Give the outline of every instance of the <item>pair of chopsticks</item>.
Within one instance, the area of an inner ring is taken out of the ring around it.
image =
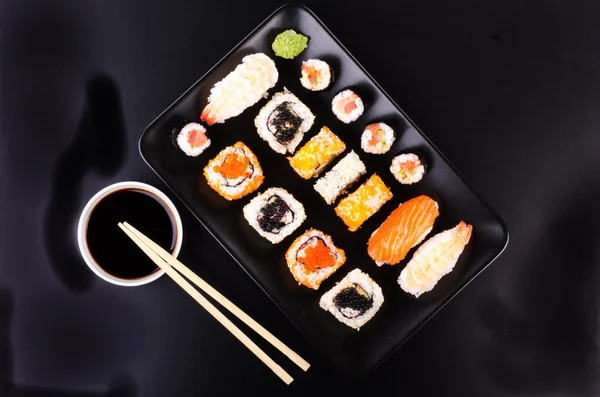
[[[294,380],[285,370],[276,363],[245,334],[189,283],[179,273],[185,276],[201,290],[232,313],[239,319],[265,339],[285,355],[293,362],[306,372],[311,365],[249,316],[174,257],[128,223],[124,222],[117,224],[160,268],[230,332],[288,385]]]

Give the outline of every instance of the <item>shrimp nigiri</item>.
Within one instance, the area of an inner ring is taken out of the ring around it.
[[[461,221],[457,226],[437,234],[426,241],[422,246],[418,248],[413,257],[402,271],[398,279],[399,284],[403,290],[418,297],[425,292],[431,291],[441,278],[452,271],[459,257],[468,243],[472,232],[472,226]]]
[[[278,72],[272,59],[262,53],[257,53],[245,56],[240,64],[224,78],[215,84],[210,91],[209,102],[201,113],[201,120],[206,122],[209,126],[218,123],[222,123],[228,119],[239,115],[247,108],[255,104],[264,96],[267,91],[275,85],[278,79]]]

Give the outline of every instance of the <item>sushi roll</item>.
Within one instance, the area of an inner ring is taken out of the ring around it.
[[[318,176],[323,169],[341,153],[345,150],[345,143],[325,126],[319,131],[319,133],[310,139],[293,157],[289,158],[290,164],[296,173],[306,180]]]
[[[398,282],[402,289],[418,298],[422,294],[432,290],[441,278],[452,271],[464,249],[470,239],[472,231],[472,226],[462,221],[453,228],[434,235],[419,247],[407,265],[402,271],[398,279]]]
[[[362,272],[358,269],[354,269],[335,286],[321,297],[319,304],[321,308],[331,313],[336,319],[349,327],[358,330],[373,318],[384,302],[384,297],[381,289],[377,283],[368,276],[368,274]]]
[[[390,167],[390,171],[398,181],[402,184],[408,185],[416,183],[422,180],[426,172],[425,165],[417,154],[413,153],[405,153],[397,156],[393,159]]]
[[[431,231],[433,227],[435,219],[439,216],[438,204],[432,199],[424,194],[407,201],[394,210],[375,232],[371,236],[368,241],[368,254],[375,261],[378,266],[385,264],[396,265],[405,258],[410,249],[419,244]]]
[[[317,59],[309,59],[302,62],[300,83],[307,89],[313,91],[321,91],[327,89],[333,80],[333,74],[329,65],[324,61]]]
[[[329,171],[314,184],[314,188],[323,198],[330,205],[366,172],[366,167],[355,152],[351,151]]]
[[[395,140],[395,131],[389,126],[381,121],[377,123],[369,124],[362,133],[361,140],[361,147],[365,152],[373,154],[383,154],[389,151]]]
[[[293,276],[298,283],[315,290],[319,288],[320,284],[344,264],[346,259],[344,251],[336,247],[332,241],[331,237],[316,229],[309,229],[292,243],[286,253],[286,261]]]
[[[355,232],[368,219],[373,215],[389,200],[394,196],[377,174],[373,174],[366,182],[361,185],[358,189],[341,200],[335,209],[336,214],[342,219],[350,231]]]
[[[266,141],[273,150],[282,154],[293,153],[303,138],[305,132],[309,130],[312,126],[315,118],[308,107],[301,102],[295,95],[285,89],[283,92],[276,93],[273,97],[260,111],[255,120],[255,125],[258,133],[261,138]]]
[[[350,89],[346,89],[337,94],[332,101],[332,110],[335,116],[341,121],[347,124],[356,120],[364,113],[364,105],[362,99]]]
[[[262,236],[274,244],[278,243],[297,229],[306,218],[305,211],[303,205],[295,199],[292,195],[282,188],[269,188],[264,192],[253,198],[243,209],[244,216],[248,223]]]
[[[209,147],[211,142],[206,133],[206,129],[201,125],[197,123],[187,123],[180,131],[177,135],[177,145],[185,154],[192,157],[196,157],[203,153],[205,149]]]
[[[209,186],[222,196],[228,200],[236,200],[256,190],[262,183],[264,179],[263,172],[257,158],[249,148],[242,142],[237,143],[224,149],[214,158],[210,161],[204,169],[204,174]]]

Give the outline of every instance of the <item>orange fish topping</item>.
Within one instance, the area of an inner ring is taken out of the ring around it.
[[[222,165],[220,166],[216,166],[214,169],[227,179],[236,179],[242,176],[249,174],[251,172],[248,170],[249,160],[244,156],[240,156],[235,153],[229,153],[226,157]]]
[[[375,131],[371,130],[372,134],[371,139],[367,142],[371,145],[375,145],[379,142],[385,137],[385,133],[383,129],[379,128],[378,127]]]
[[[308,246],[305,250],[305,255],[301,260],[305,268],[305,273],[311,273],[323,268],[335,266],[336,261],[334,256],[330,250],[321,239],[316,239],[316,244]]]
[[[318,71],[312,66],[308,66],[306,72],[307,70],[307,76],[310,82],[314,84],[317,82],[318,78]]]
[[[191,131],[190,132],[188,136],[188,142],[191,146],[196,147],[202,146],[207,140],[206,134],[196,129],[195,129]]]

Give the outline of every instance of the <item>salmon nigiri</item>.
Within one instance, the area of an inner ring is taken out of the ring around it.
[[[415,253],[413,257],[402,271],[398,279],[398,282],[403,290],[418,297],[425,292],[431,291],[441,278],[452,271],[459,257],[468,243],[472,232],[472,226],[462,221],[455,227],[437,234],[426,241]]]
[[[375,261],[378,266],[385,264],[395,265],[405,258],[409,250],[421,242],[429,234],[433,227],[434,221],[439,214],[438,205],[434,200],[425,195],[421,195],[402,204],[395,210],[390,215],[377,230],[373,233],[368,242],[368,254]]]

